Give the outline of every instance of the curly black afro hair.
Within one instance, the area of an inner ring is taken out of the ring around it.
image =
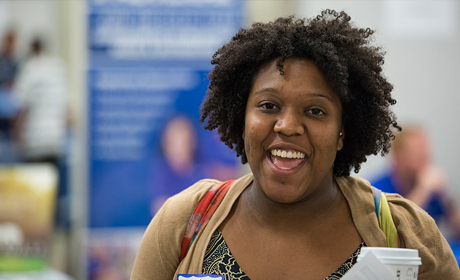
[[[283,61],[292,58],[308,59],[313,60],[341,100],[342,108],[342,122],[345,133],[343,149],[338,152],[334,163],[333,172],[335,176],[349,176],[352,168],[357,173],[368,155],[381,153],[382,157],[389,152],[390,142],[394,137],[393,131],[400,128],[393,113],[389,107],[397,102],[391,97],[392,86],[383,75],[382,70],[384,52],[379,48],[371,44],[373,30],[356,28],[350,22],[350,17],[344,12],[338,12],[331,10],[325,10],[313,19],[296,19],[292,16],[278,19],[269,23],[254,23],[249,29],[240,29],[230,42],[221,47],[213,56],[211,63],[215,66],[209,75],[210,83],[207,94],[201,109],[201,122],[206,122],[205,129],[212,130],[217,128],[221,140],[229,147],[236,150],[237,156],[241,156],[243,164],[247,162],[242,135],[244,128],[246,103],[256,75],[264,64],[275,60],[281,75],[283,74]]]

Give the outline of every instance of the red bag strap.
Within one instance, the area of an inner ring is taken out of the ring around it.
[[[198,203],[195,208],[191,216],[182,242],[181,251],[180,262],[184,259],[190,247],[194,241],[198,233],[209,220],[212,216],[217,208],[220,204],[231,185],[233,184],[234,180],[230,180],[223,182],[219,183],[212,186],[204,196]]]

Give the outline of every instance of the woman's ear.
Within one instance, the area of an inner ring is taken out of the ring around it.
[[[337,151],[340,151],[343,147],[343,140],[345,136],[344,130],[343,127],[342,127],[339,133],[339,136],[337,144]]]

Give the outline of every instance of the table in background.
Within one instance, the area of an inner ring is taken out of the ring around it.
[[[55,270],[51,269],[46,269],[48,270],[33,272],[29,272],[7,273],[0,273],[0,280],[74,280],[73,278],[67,275]]]

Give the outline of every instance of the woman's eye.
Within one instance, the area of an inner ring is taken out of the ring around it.
[[[265,103],[261,105],[262,108],[272,110],[272,109],[276,109],[278,107],[274,104],[270,103]]]
[[[311,109],[306,112],[308,112],[314,115],[321,115],[325,113],[322,111],[323,110],[318,109]]]

